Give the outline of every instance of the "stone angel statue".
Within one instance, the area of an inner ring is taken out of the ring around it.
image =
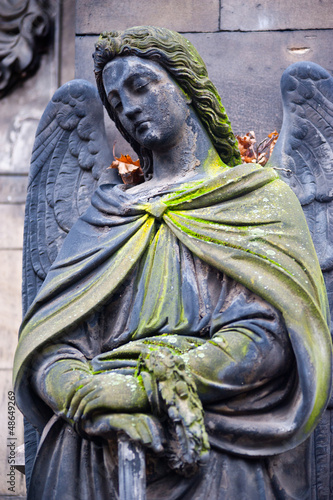
[[[57,91],[41,119],[33,152],[26,212],[24,262],[24,316],[16,355],[14,379],[17,402],[27,420],[29,500],[102,500],[119,498],[118,455],[122,437],[145,448],[147,500],[310,499],[314,489],[309,471],[313,459],[313,433],[329,402],[331,383],[331,338],[329,328],[329,307],[322,274],[300,203],[279,174],[292,169],[301,184],[324,173],[313,173],[312,164],[303,169],[309,155],[321,159],[333,137],[324,124],[333,106],[330,99],[317,127],[328,133],[309,140],[301,121],[312,122],[300,101],[312,108],[314,99],[330,86],[317,68],[311,84],[296,68],[291,88],[296,102],[289,106],[287,124],[270,167],[242,163],[236,141],[219,96],[196,49],[183,36],[163,28],[137,27],[121,32],[102,33],[94,51],[94,65],[99,96],[111,119],[139,157],[145,182],[135,185],[124,185],[114,171],[107,169],[113,159],[104,134],[102,107],[94,87],[81,80],[70,82]],[[311,200],[330,203],[330,193],[317,196],[312,179]],[[301,167],[303,178],[291,166],[292,162]],[[302,157],[302,166],[294,157]]]

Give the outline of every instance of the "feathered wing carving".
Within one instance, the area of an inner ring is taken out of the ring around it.
[[[104,125],[103,108],[96,88],[85,80],[73,80],[58,89],[49,103],[40,121],[37,131],[32,156],[27,196],[24,235],[23,290],[23,315],[35,297],[60,249],[66,235],[74,223],[89,205],[92,194],[102,179],[112,183],[118,183],[117,175],[114,170],[106,170],[113,158],[107,142]],[[38,434],[26,420],[25,423],[26,477],[29,484],[33,461],[37,450]]]
[[[105,171],[112,161],[112,155],[106,139],[103,116],[103,108],[95,87],[85,80],[73,80],[58,89],[49,103],[40,121],[37,131],[31,162],[26,209],[24,245],[23,292],[23,313],[29,307],[58,253],[64,238],[78,217],[88,208],[91,197],[102,176],[108,175],[108,182],[119,182],[113,170]]]
[[[333,79],[329,73],[318,65],[309,62],[295,63],[287,69],[282,76],[281,85],[284,113],[283,123],[280,135],[269,163],[287,170],[281,170],[281,176],[295,192],[303,207],[314,242],[321,267],[324,272],[330,271],[333,267],[333,231],[330,231],[333,213]]]
[[[284,113],[282,129],[269,163],[273,166],[281,168],[280,174],[293,190],[301,202],[309,227],[323,273],[327,289],[331,313],[333,318],[333,77],[319,65],[309,62],[302,62],[291,65],[284,73],[281,80],[281,87]],[[313,500],[328,500],[333,498],[333,403],[332,399],[314,434],[313,458],[312,495]],[[331,334],[333,330],[331,322]]]

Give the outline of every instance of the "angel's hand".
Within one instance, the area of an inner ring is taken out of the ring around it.
[[[139,413],[132,414],[120,413],[108,415],[98,415],[86,420],[81,420],[80,427],[89,437],[101,437],[107,439],[114,437],[115,433],[121,431],[128,435],[130,439],[138,442],[150,448],[156,453],[161,453],[164,449],[165,438],[162,427],[157,418],[150,415]]]
[[[148,401],[145,390],[137,377],[111,372],[107,372],[92,376],[81,385],[79,385],[68,406],[67,419],[77,422],[87,419],[96,413],[145,411],[149,409]]]
[[[45,368],[43,365],[37,366],[32,379],[32,382],[37,393],[50,407],[54,412],[67,420],[66,415],[72,399],[75,395],[78,388],[83,387],[89,382],[93,376],[87,363],[77,359],[60,359]]]

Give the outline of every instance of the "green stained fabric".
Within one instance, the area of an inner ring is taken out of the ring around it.
[[[173,259],[174,253],[174,240],[176,238],[172,232],[167,230],[166,226],[163,223],[158,230],[151,248],[148,254],[143,273],[143,286],[145,293],[140,314],[140,318],[139,327],[135,335],[136,339],[141,337],[143,328],[149,328],[157,330],[161,326],[161,322],[166,315],[174,329],[175,329],[180,317],[179,303],[167,299],[178,289],[181,278],[177,259]]]
[[[295,445],[302,441],[313,428],[328,400],[331,380],[331,341],[328,327],[329,315],[325,287],[315,252],[300,205],[290,189],[280,180],[273,169],[264,169],[256,165],[242,165],[231,169],[227,168],[214,177],[188,183],[150,203],[139,203],[124,195],[123,205],[114,208],[113,214],[119,219],[114,227],[93,242],[93,229],[74,255],[70,253],[70,239],[75,237],[75,225],[57,260],[52,267],[45,283],[23,322],[20,339],[15,358],[14,379],[18,393],[31,356],[46,342],[73,327],[108,302],[134,267],[140,265],[141,281],[149,284],[151,294],[143,297],[139,326],[132,340],[141,337],[140,330],[150,322],[153,330],[158,323],[161,311],[167,311],[174,321],[175,329],[183,311],[168,302],[174,284],[169,279],[176,274],[171,267],[177,265],[172,257],[173,239],[177,238],[192,252],[205,262],[239,282],[277,308],[283,315],[296,358],[299,381],[298,390],[294,397],[294,413],[290,418],[298,424],[290,443]],[[140,258],[150,248],[143,266]]]

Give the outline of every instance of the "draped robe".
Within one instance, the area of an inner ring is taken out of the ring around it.
[[[165,345],[175,348],[189,365],[204,406],[206,427],[212,448],[208,465],[193,479],[183,478],[168,470],[162,459],[148,452],[147,460],[153,472],[148,477],[148,498],[186,499],[277,498],[307,498],[309,494],[309,437],[327,403],[331,381],[331,342],[327,324],[329,316],[324,284],[309,232],[298,200],[272,169],[264,169],[256,165],[242,165],[196,181],[176,185],[143,199],[121,186],[102,185],[93,197],[91,206],[72,228],[39,293],[24,319],[15,359],[14,378],[18,404],[32,423],[44,433],[33,474],[31,498],[64,498],[64,483],[69,499],[99,499],[117,497],[116,461],[111,443],[84,440],[66,423],[53,415],[38,392],[38,380],[52,363],[60,359],[80,359],[98,372],[121,367],[134,372],[136,355],[142,345]],[[66,465],[69,460],[75,463],[76,481]],[[292,482],[287,474],[291,466],[293,471]]]

